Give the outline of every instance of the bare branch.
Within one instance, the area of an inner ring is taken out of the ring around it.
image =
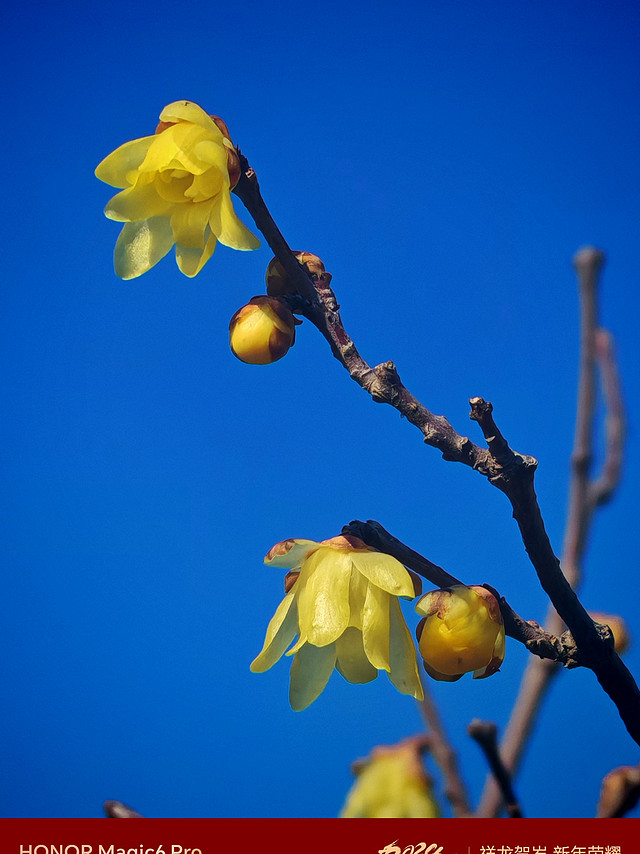
[[[434,415],[403,386],[393,362],[386,362],[372,369],[362,358],[343,327],[334,293],[328,285],[319,290],[295,258],[268,211],[260,193],[257,180],[246,159],[242,157],[243,174],[234,191],[244,203],[285,269],[299,285],[299,304],[292,306],[296,312],[304,314],[319,330],[330,344],[333,354],[376,402],[384,402],[394,407],[423,433],[424,442],[440,450],[444,459],[465,464],[480,472],[510,499],[524,545],[542,586],[561,618],[568,626],[580,649],[583,663],[594,671],[602,687],[615,703],[631,737],[640,744],[640,692],[631,675],[611,646],[603,643],[593,621],[581,604],[561,570],[547,535],[533,485],[533,477],[537,464],[535,459],[512,451],[502,436],[492,431],[493,445],[485,450],[458,433],[444,416]],[[479,411],[478,423],[484,430],[496,428],[490,408],[481,398],[473,398],[472,416]]]
[[[483,751],[504,800],[508,816],[512,818],[522,818],[522,812],[512,786],[511,777],[500,757],[497,744],[497,729],[495,723],[482,721],[475,719],[468,725],[468,733],[479,745]]]
[[[609,498],[618,482],[621,468],[624,431],[624,413],[611,336],[597,326],[597,292],[604,256],[598,249],[586,248],[575,254],[574,263],[578,278],[580,302],[580,371],[568,509],[563,548],[562,568],[569,583],[575,587],[579,584],[587,534],[595,508]],[[501,747],[501,756],[506,767],[513,773],[517,770],[525,745],[551,681],[559,669],[553,662],[532,659],[526,668]],[[607,412],[606,429],[606,454],[601,476],[591,483],[588,478],[592,457],[592,442],[595,399],[595,375],[596,363],[600,369],[604,399]],[[494,816],[500,812],[501,794],[494,780],[489,778],[476,814],[482,816]],[[546,630],[552,635],[560,635],[564,628],[563,619],[550,607],[545,623]]]
[[[108,800],[104,802],[103,807],[107,817],[110,818],[144,818],[141,814],[125,804],[117,800]]]
[[[465,786],[458,769],[456,754],[448,739],[438,711],[424,679],[422,679],[424,699],[418,703],[429,733],[429,745],[434,760],[442,772],[445,784],[444,792],[451,805],[454,817],[464,818],[472,815]]]

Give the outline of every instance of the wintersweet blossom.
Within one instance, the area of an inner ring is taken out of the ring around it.
[[[177,101],[164,108],[155,134],[125,143],[106,157],[97,167],[95,175],[107,184],[122,189],[106,205],[105,216],[125,224],[116,243],[114,254],[115,271],[122,279],[130,279],[145,273],[167,254],[174,244],[178,266],[185,275],[192,277],[199,273],[212,255],[218,241],[234,249],[249,250],[257,248],[260,241],[237,219],[229,192],[240,176],[237,154],[223,122],[218,119],[220,126],[201,107],[190,101]]]
[[[293,538],[276,544],[264,558],[267,565],[289,569],[285,584],[286,594],[269,624],[263,648],[251,665],[252,672],[265,672],[285,654],[293,656],[290,679],[290,704],[295,711],[304,709],[321,694],[335,667],[348,682],[364,683],[375,679],[379,670],[386,670],[392,682],[400,692],[422,699],[423,694],[418,671],[415,647],[401,611],[398,597],[414,598],[417,594],[412,577],[402,564],[392,557],[374,550],[355,536],[340,536],[320,542]],[[297,634],[298,640],[290,647]]]
[[[229,327],[231,350],[238,359],[249,364],[263,365],[272,363],[283,357],[294,343],[296,321],[290,309],[280,300],[264,295],[260,295],[252,298],[248,304],[236,311],[231,319]]]
[[[473,671],[473,678],[484,678],[496,672],[502,663],[505,652],[505,631],[498,601],[490,591],[481,586],[454,585],[450,588],[432,591],[424,595],[416,604],[416,611],[424,616],[417,628],[419,647],[427,674],[440,681],[456,681],[465,673]]]
[[[340,818],[438,818],[441,812],[434,797],[432,784],[424,769],[421,757],[421,743],[425,740],[415,736],[396,745],[376,747],[368,758],[355,764],[354,768],[357,778],[350,791],[340,814]]]

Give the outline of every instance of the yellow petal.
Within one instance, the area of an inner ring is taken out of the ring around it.
[[[131,171],[137,169],[145,158],[149,148],[155,137],[148,136],[127,142],[122,145],[102,160],[95,171],[96,176],[102,181],[112,186],[123,188],[133,183],[128,176]]]
[[[215,235],[209,233],[208,228],[206,234],[207,240],[203,249],[191,247],[185,247],[176,243],[176,260],[179,268],[183,274],[189,277],[193,277],[199,273],[207,262],[211,257],[215,249],[217,242]]]
[[[154,185],[147,180],[140,180],[132,187],[123,190],[110,200],[105,209],[105,215],[110,219],[123,222],[128,222],[147,219],[156,216],[167,216],[172,206],[159,196]]]
[[[171,126],[160,134],[155,135],[144,160],[139,166],[140,172],[158,172],[170,169],[180,169],[195,175],[203,174],[210,167],[209,163],[202,160],[195,154],[197,144],[210,135],[202,128],[192,124],[185,123]]]
[[[291,668],[289,697],[291,706],[294,711],[301,711],[309,705],[321,694],[329,679],[334,668],[336,656],[335,644],[319,648],[306,643],[295,656]]]
[[[405,622],[398,599],[392,598],[390,602],[390,659],[391,669],[389,675],[392,682],[401,693],[409,694],[419,700],[423,699],[424,695],[418,671],[415,647],[410,633]]]
[[[229,191],[223,190],[220,195],[220,202],[212,208],[209,222],[212,230],[223,244],[237,250],[246,251],[257,249],[260,245],[260,241],[238,218],[235,213]]]
[[[348,627],[336,642],[336,653],[337,657],[336,668],[346,680],[352,683],[365,683],[371,681],[377,677],[377,671],[367,658],[363,645],[362,633],[353,627]]]
[[[362,625],[364,649],[371,664],[378,669],[389,671],[391,667],[389,658],[390,640],[390,604],[391,598],[389,594],[372,584],[368,582],[365,604],[364,603]]]
[[[299,568],[309,554],[321,546],[318,542],[306,539],[290,539],[280,542],[273,546],[264,558],[264,564],[280,568],[295,569]]]
[[[295,605],[293,592],[289,592],[280,603],[268,626],[264,643],[262,650],[250,665],[250,671],[255,672],[264,672],[280,659],[295,636],[298,630],[297,619],[297,609]]]
[[[193,123],[199,125],[215,132],[222,137],[222,133],[207,113],[199,105],[190,101],[183,100],[172,102],[163,109],[160,115],[161,122],[177,122],[184,121]]]
[[[114,261],[115,271],[118,276],[126,280],[137,277],[147,271],[166,255],[173,245],[173,234],[167,217],[152,217],[152,218],[125,224],[118,238],[114,251]]]
[[[171,226],[173,230],[175,242],[184,247],[203,249],[205,242],[205,230],[208,224],[210,206],[209,202],[196,203],[189,202],[173,206],[171,218]]]
[[[349,624],[350,611],[349,600],[349,584],[351,569],[349,554],[322,547],[312,553],[304,562],[295,589],[297,593],[300,632],[308,637],[311,644],[322,646],[330,644],[342,634]]]
[[[389,593],[414,599],[414,588],[410,575],[402,564],[394,558],[380,552],[369,552],[355,551],[350,553],[354,566],[373,584]]]

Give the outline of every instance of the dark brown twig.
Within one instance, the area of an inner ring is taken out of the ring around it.
[[[117,800],[106,800],[103,806],[107,818],[144,818],[141,814],[125,804]]]
[[[631,674],[610,645],[603,643],[594,623],[581,604],[561,570],[545,529],[533,484],[536,460],[511,450],[503,437],[488,448],[481,448],[457,432],[444,416],[434,415],[404,387],[393,362],[385,362],[372,369],[360,355],[344,328],[333,291],[328,287],[316,291],[312,280],[294,256],[269,213],[260,193],[257,179],[245,158],[241,158],[243,174],[234,191],[245,205],[298,290],[301,303],[294,309],[303,314],[319,329],[330,345],[333,353],[357,383],[369,393],[374,401],[390,404],[422,432],[425,443],[438,449],[446,460],[459,462],[480,472],[508,497],[526,550],[541,584],[561,618],[568,626],[580,650],[583,663],[595,673],[602,687],[615,704],[631,737],[640,745],[640,692]],[[478,422],[486,438],[495,437],[495,425],[489,405],[480,398],[472,398],[472,418]]]
[[[598,278],[604,262],[603,252],[588,248],[576,253],[574,263],[578,277],[580,304],[580,372],[568,510],[563,549],[562,568],[567,579],[574,588],[579,584],[587,534],[595,509],[610,497],[620,478],[624,434],[624,415],[620,385],[615,363],[611,335],[597,327],[597,298]],[[506,767],[513,773],[517,770],[525,745],[551,681],[558,669],[552,662],[532,659],[526,668],[501,747],[501,756]],[[589,480],[592,452],[592,438],[596,395],[595,382],[596,364],[600,370],[602,390],[607,412],[605,459],[600,476],[594,481]],[[501,794],[493,779],[488,778],[477,812],[481,817],[499,814]],[[564,627],[563,620],[552,607],[545,622],[545,629],[553,635],[561,635]]]
[[[522,818],[522,812],[512,786],[511,776],[501,760],[497,744],[497,729],[495,723],[482,721],[475,719],[468,725],[468,733],[479,745],[483,751],[495,780],[499,788],[506,807],[508,816],[512,818]]]

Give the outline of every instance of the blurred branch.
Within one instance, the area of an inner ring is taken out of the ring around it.
[[[435,762],[441,770],[445,784],[444,793],[451,805],[454,817],[461,818],[470,817],[472,813],[469,804],[466,789],[458,770],[456,754],[448,739],[439,714],[424,679],[422,679],[424,698],[419,704],[422,716],[427,726],[429,737],[429,746]]]
[[[144,816],[125,804],[117,800],[108,800],[104,802],[103,807],[107,817],[110,818],[143,818]]]
[[[581,604],[563,573],[546,532],[533,484],[536,460],[513,451],[497,429],[493,418],[491,404],[478,397],[471,399],[471,417],[478,422],[489,447],[483,449],[458,433],[444,416],[433,414],[404,387],[393,362],[385,362],[372,369],[361,356],[343,326],[336,297],[326,281],[316,287],[313,280],[294,256],[271,216],[260,193],[257,177],[244,156],[240,155],[242,175],[234,191],[243,202],[298,291],[289,301],[294,311],[307,317],[327,340],[333,353],[357,383],[370,394],[373,400],[391,405],[422,432],[425,443],[438,449],[445,460],[459,462],[479,472],[508,497],[526,550],[541,584],[561,618],[566,623],[578,645],[583,663],[595,673],[602,687],[615,704],[631,737],[640,745],[640,692],[629,671],[610,645],[603,641],[592,619]]]
[[[576,418],[567,518],[563,548],[562,570],[572,587],[577,587],[580,581],[587,534],[596,507],[611,497],[620,477],[624,436],[624,411],[611,335],[598,327],[597,292],[600,272],[604,262],[604,254],[598,250],[586,247],[575,255],[574,262],[578,278],[580,302],[580,361]],[[502,761],[512,774],[517,770],[526,743],[553,676],[559,671],[552,662],[532,659],[527,666],[501,746]],[[596,394],[596,367],[599,367],[606,412],[606,438],[605,457],[600,476],[592,482],[589,477],[592,460],[592,448]],[[479,816],[494,816],[500,812],[501,794],[494,780],[488,778],[478,810]],[[544,626],[552,635],[560,635],[564,627],[563,619],[550,607]]]
[[[480,746],[490,767],[496,783],[500,791],[506,807],[507,813],[510,818],[522,818],[522,812],[520,806],[513,790],[511,778],[500,757],[497,742],[497,729],[495,723],[475,719],[468,725],[468,733]]]

